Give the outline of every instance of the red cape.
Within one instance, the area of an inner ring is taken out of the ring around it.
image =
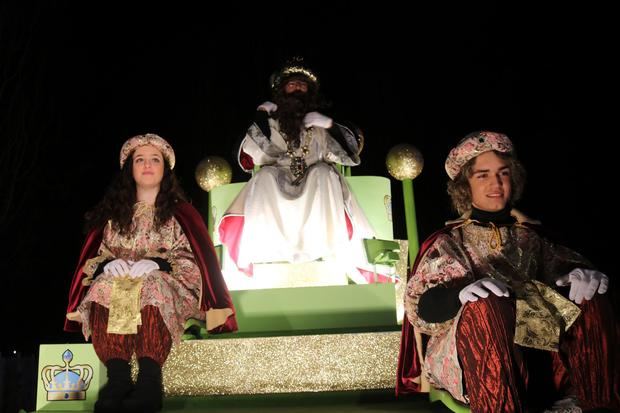
[[[197,263],[201,273],[202,285],[201,310],[231,308],[233,313],[225,323],[209,331],[211,333],[222,333],[236,331],[238,328],[234,311],[234,306],[220,269],[220,265],[203,219],[196,209],[190,203],[182,202],[177,205],[174,216],[180,224],[189,241]],[[84,297],[88,288],[81,283],[85,275],[82,270],[87,260],[96,256],[103,237],[103,227],[89,233],[83,246],[70,288],[67,313],[74,312]],[[70,332],[81,331],[80,324],[65,318],[64,330]]]

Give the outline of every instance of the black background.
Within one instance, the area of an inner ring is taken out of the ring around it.
[[[210,154],[226,157],[234,168],[233,181],[247,180],[233,156],[258,104],[269,98],[268,77],[289,56],[302,54],[319,75],[324,95],[334,103],[327,113],[338,120],[354,121],[366,134],[362,165],[353,169],[353,175],[387,175],[384,156],[397,143],[413,143],[425,156],[424,171],[414,182],[420,238],[424,238],[454,215],[448,206],[443,163],[450,148],[469,131],[488,129],[504,132],[512,138],[529,175],[525,196],[519,207],[530,216],[541,219],[551,233],[585,254],[612,278],[617,274],[612,248],[618,225],[615,209],[617,157],[616,134],[602,126],[614,110],[603,102],[612,96],[612,35],[606,31],[606,10],[578,8],[480,4],[439,4],[430,10],[398,8],[384,2],[362,11],[356,3],[286,5],[266,4],[253,10],[224,4],[225,11],[216,12],[211,3],[188,7],[143,3],[144,7],[85,2],[54,1],[37,3],[0,3],[0,81],[1,201],[2,352],[36,353],[39,344],[82,340],[81,336],[62,332],[69,284],[83,239],[83,214],[98,201],[118,168],[118,149],[129,136],[152,131],[171,141],[177,156],[177,174],[194,204],[204,213],[206,197],[194,181],[194,170],[199,161]],[[400,182],[392,181],[395,237],[406,238]]]

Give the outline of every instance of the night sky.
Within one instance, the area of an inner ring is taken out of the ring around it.
[[[617,187],[612,174],[616,164],[615,135],[601,126],[607,117],[601,99],[611,87],[610,39],[600,22],[608,11],[588,9],[518,9],[476,5],[438,6],[433,10],[401,10],[382,6],[369,17],[357,17],[358,7],[351,3],[324,9],[312,5],[283,9],[285,16],[254,14],[240,7],[219,13],[172,6],[131,10],[102,3],[99,9],[66,0],[36,3],[0,3],[0,203],[3,338],[2,351],[36,352],[39,344],[82,340],[80,335],[62,332],[68,288],[83,239],[83,215],[99,200],[118,168],[118,153],[124,140],[136,134],[155,132],[170,141],[177,154],[177,174],[193,203],[204,213],[207,199],[194,180],[194,170],[199,161],[210,154],[226,158],[234,168],[234,183],[248,179],[235,162],[236,147],[250,123],[257,105],[269,98],[268,77],[288,57],[301,54],[319,75],[324,95],[334,104],[324,112],[338,120],[355,122],[366,135],[362,163],[352,174],[388,176],[384,158],[391,147],[402,142],[415,145],[425,156],[424,171],[414,182],[420,238],[424,238],[453,216],[445,190],[444,160],[449,150],[464,134],[485,128],[509,134],[529,175],[521,210],[544,223],[551,236],[582,252],[611,277],[618,275],[609,244],[602,243],[610,228],[618,229],[610,197]],[[395,237],[406,238],[400,182],[392,181]]]

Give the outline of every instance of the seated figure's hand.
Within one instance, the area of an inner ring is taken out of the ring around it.
[[[320,127],[326,129],[332,128],[333,123],[332,119],[318,112],[310,112],[305,115],[303,120],[305,128],[309,128],[313,126]]]
[[[468,302],[472,302],[476,301],[480,298],[487,298],[490,292],[499,297],[509,297],[509,291],[507,286],[504,282],[491,278],[487,277],[476,281],[468,285],[460,291],[458,296],[460,301],[463,305]]]
[[[121,259],[116,259],[104,265],[104,273],[109,274],[115,276],[120,276],[127,275],[130,271],[130,265],[125,260]]]
[[[271,113],[275,112],[277,109],[277,104],[274,103],[269,101],[266,101],[257,107],[257,110],[264,111],[270,114]]]
[[[561,286],[565,286],[570,285],[569,299],[578,304],[582,303],[583,299],[590,300],[594,297],[595,293],[603,294],[607,291],[609,283],[608,277],[604,274],[596,270],[576,268],[567,274],[556,280],[556,285]]]
[[[136,277],[140,277],[160,268],[158,263],[152,260],[147,259],[143,259],[134,263],[129,271],[129,275],[134,278]]]

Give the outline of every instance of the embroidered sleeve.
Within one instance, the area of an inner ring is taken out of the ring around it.
[[[357,153],[358,149],[358,145],[355,136],[351,130],[339,124],[335,124],[328,131],[326,138],[326,152],[325,159],[330,162],[348,166],[355,166],[360,164],[360,159]]]
[[[453,319],[438,323],[425,322],[419,315],[418,306],[420,298],[424,293],[432,288],[453,288],[465,285],[473,280],[473,271],[467,256],[460,245],[449,235],[445,234],[439,236],[424,254],[415,272],[408,282],[405,298],[405,309],[410,322],[422,332],[431,335],[437,334],[446,330],[451,326]]]
[[[251,157],[255,165],[270,165],[276,163],[283,151],[275,145],[272,142],[273,137],[269,138],[264,135],[260,127],[255,123],[250,126],[242,142],[241,147],[241,151]]]
[[[183,232],[177,221],[175,228],[175,241],[166,258],[171,267],[171,275],[185,286],[189,290],[200,290],[200,270],[197,264],[188,239]]]

